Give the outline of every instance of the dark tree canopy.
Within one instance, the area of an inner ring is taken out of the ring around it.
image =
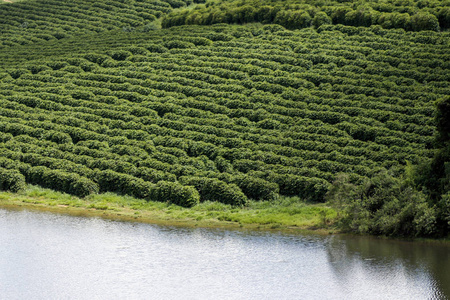
[[[438,135],[438,142],[441,143],[448,143],[450,140],[450,96],[447,97],[442,99],[437,102],[437,115],[436,115]]]

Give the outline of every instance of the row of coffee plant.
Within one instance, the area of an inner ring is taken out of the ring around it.
[[[152,22],[174,9],[172,8],[184,7],[193,3],[193,0],[162,0],[140,1],[100,0],[102,1],[80,0],[72,1],[49,0],[45,1],[25,1],[0,6],[0,48],[18,44],[26,44],[49,40],[58,40],[82,34],[94,33],[113,30],[133,31],[137,28],[142,31],[152,30],[156,28]]]
[[[433,156],[434,101],[449,93],[448,33],[431,33],[427,40],[420,33],[386,30],[373,27],[354,29],[344,26],[322,26],[320,30],[309,29],[290,31],[271,25],[232,26],[221,24],[209,27],[182,27],[144,33],[120,33],[116,35],[84,36],[83,40],[61,40],[57,43],[34,44],[40,51],[25,55],[32,45],[9,47],[0,53],[0,164],[5,190],[15,181],[19,187],[24,181],[83,196],[90,193],[111,191],[143,198],[172,202],[188,206],[207,199],[242,206],[248,199],[271,200],[280,195],[294,195],[322,202],[337,172],[349,173],[351,182],[358,183],[385,168],[402,168],[408,161],[414,163]]]

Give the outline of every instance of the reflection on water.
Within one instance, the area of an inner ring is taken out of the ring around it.
[[[93,218],[81,218],[42,213],[0,210],[0,299],[7,299],[445,299],[449,297],[449,246],[432,244],[413,243],[356,237],[342,237],[300,236],[266,233],[167,227],[109,221]]]
[[[337,280],[341,282],[341,286],[346,286],[350,294],[362,292],[364,286],[369,283],[374,289],[374,293],[385,293],[387,289],[395,289],[400,296],[401,290],[405,290],[405,298],[430,299],[447,299],[450,294],[450,247],[446,245],[392,240],[386,240],[368,237],[347,237],[334,237],[329,240],[327,249],[328,260]],[[351,289],[357,284],[358,289]]]

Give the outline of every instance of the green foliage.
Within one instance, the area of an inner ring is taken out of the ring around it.
[[[150,32],[156,30],[160,29],[159,28],[159,26],[153,22],[146,24],[142,29],[143,32]]]
[[[443,194],[439,203],[438,204],[439,214],[438,218],[442,223],[442,230],[441,235],[444,236],[450,232],[450,191],[446,192],[448,193]]]
[[[129,51],[122,50],[119,50],[115,51],[110,54],[113,59],[118,61],[122,61],[126,59],[128,57],[132,55],[133,54]]]
[[[136,197],[145,199],[151,198],[154,189],[154,185],[141,179],[134,177],[134,176],[109,170],[99,171],[96,175],[97,180],[99,184],[100,191],[104,192],[109,191],[118,193],[124,195],[128,195]]]
[[[5,191],[9,191],[17,193],[18,192],[24,190],[26,186],[25,182],[25,178],[19,171],[0,168],[0,190]]]
[[[68,173],[63,171],[57,170],[52,170],[42,166],[37,167],[32,167],[26,175],[26,181],[30,183],[35,184],[58,191],[66,192],[80,197],[84,197],[90,194],[99,192],[99,188],[96,183],[89,179],[73,173]]]
[[[284,10],[286,11],[281,11],[277,13],[275,18],[274,21],[275,23],[284,26],[285,28],[292,29],[297,29],[309,27],[311,25],[312,19],[308,12],[303,10],[297,10],[293,11],[289,10]]]
[[[273,201],[287,195],[307,200],[322,202],[338,172],[349,174],[351,184],[361,184],[384,168],[401,167],[408,161],[414,164],[432,158],[437,151],[431,150],[435,128],[433,103],[449,94],[448,34],[444,32],[410,32],[378,26],[362,27],[322,24],[314,30],[309,23],[333,15],[337,10],[329,8],[323,11],[307,6],[254,7],[242,6],[229,16],[225,10],[207,22],[215,23],[219,17],[227,22],[271,19],[268,24],[193,26],[143,32],[139,30],[124,33],[119,31],[86,35],[81,38],[55,40],[51,43],[33,41],[32,45],[10,45],[0,51],[0,157],[0,167],[20,171],[28,182],[48,184],[65,192],[82,194],[95,193],[97,188],[82,190],[92,183],[102,192],[112,192],[185,205],[195,205],[197,192],[202,201],[211,200],[243,206],[249,199]],[[415,179],[409,184],[419,186],[427,196],[436,191],[430,206],[437,205],[448,187],[447,154],[439,151],[437,160],[427,171],[435,186]],[[378,22],[376,8],[353,6],[342,16],[353,22]],[[278,24],[269,24],[277,18],[293,27],[304,17],[309,28],[291,31]],[[389,12],[385,23],[409,19],[400,12]],[[56,172],[47,183],[38,178],[49,170]],[[436,228],[440,228],[442,216],[440,207],[436,212]],[[197,6],[201,17],[207,7]],[[431,176],[432,170],[440,172],[438,177]]]
[[[405,184],[385,171],[380,173],[358,186],[349,182],[348,176],[344,175],[340,175],[327,195],[327,199],[341,211],[342,215],[340,220],[342,228],[351,231],[359,233],[392,236],[432,236],[436,234],[437,228],[437,213],[436,208],[428,203],[425,195],[409,186]]]
[[[439,31],[439,22],[437,17],[436,16],[429,13],[425,13],[419,12],[411,17],[411,23],[413,30],[417,31],[424,30]]]
[[[166,201],[178,205],[185,207],[190,207],[194,206],[198,204],[200,200],[200,196],[197,190],[192,186],[184,186],[178,183],[174,182],[169,182],[161,181],[157,183],[152,195],[154,198],[154,200],[165,202]]]
[[[312,25],[317,28],[321,26],[322,25],[330,24],[332,23],[332,19],[324,12],[319,12],[315,14],[313,19],[312,20]]]
[[[438,136],[437,141],[443,145],[450,142],[450,96],[445,96],[447,97],[443,98],[436,102],[437,112],[436,116]]]
[[[449,28],[450,26],[450,7],[444,7],[440,9],[438,15],[439,23],[441,28]]]
[[[312,25],[316,28],[329,24],[342,24],[352,26],[365,26],[380,25],[384,28],[398,28],[417,31],[427,30],[438,31],[440,27],[448,29],[449,19],[449,7],[447,1],[436,1],[432,7],[421,4],[421,1],[415,2],[408,1],[392,3],[393,2],[365,1],[359,2],[331,0],[325,4],[319,1],[294,0],[275,2],[267,0],[261,1],[252,0],[242,1],[235,0],[231,1],[220,0],[210,2],[205,6],[198,6],[192,9],[187,9],[170,13],[163,18],[162,28],[184,25],[208,25],[220,23],[233,23],[240,24],[254,22],[260,22],[266,24],[278,24],[290,29],[306,28]]]
[[[10,76],[14,79],[18,79],[21,76],[30,72],[30,71],[25,69],[17,68],[18,69],[10,70],[9,72]]]
[[[200,195],[200,201],[217,201],[222,203],[227,204],[242,206],[247,202],[247,198],[237,185],[233,184],[228,184],[224,182],[214,178],[196,177],[181,177],[180,179],[182,183],[186,185],[193,186],[197,189]]]
[[[351,199],[355,199],[359,196],[355,185],[350,182],[349,174],[339,173],[336,177],[325,197],[329,204],[337,210],[339,216],[341,212],[345,210],[348,206]]]
[[[0,17],[2,21],[2,38],[0,42],[0,47],[15,45],[25,45],[45,41],[67,39],[71,37],[95,33],[108,32],[112,30],[121,30],[125,33],[131,33],[138,30],[145,32],[157,29],[152,22],[175,8],[183,7],[192,4],[192,0],[163,0],[141,1],[114,1],[100,0],[93,3],[89,0],[68,1],[48,0],[43,2],[23,1],[8,5],[0,5]]]
[[[323,202],[324,196],[328,192],[330,184],[325,180],[317,178],[310,178],[302,176],[289,174],[272,174],[272,180],[276,182],[279,186],[281,194],[285,195],[294,196],[298,196],[304,199],[315,201]]]
[[[196,47],[195,46],[193,43],[182,41],[173,40],[165,43],[164,46],[169,49],[178,48],[183,49]]]
[[[232,179],[232,183],[236,184],[248,198],[256,200],[268,201],[272,201],[278,198],[279,190],[278,184],[274,183],[258,178],[251,176],[237,176]]]
[[[436,102],[437,111],[436,116],[437,132],[435,144],[438,148],[433,157],[430,161],[426,161],[414,168],[412,172],[413,177],[412,182],[417,186],[425,191],[429,196],[432,203],[437,204],[441,212],[449,210],[438,203],[447,203],[443,199],[450,189],[450,125],[449,121],[450,115],[450,97],[445,97]],[[442,217],[440,221],[445,222],[446,217]]]
[[[199,201],[200,196],[194,188],[190,186],[184,186],[177,182],[159,181],[155,184],[145,181],[142,179],[129,175],[108,170],[101,171],[96,175],[101,191],[112,191],[124,195],[128,195],[139,198],[144,199],[171,203],[186,207],[190,207],[196,205]]]

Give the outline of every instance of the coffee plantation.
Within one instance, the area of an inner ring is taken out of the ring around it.
[[[406,166],[430,163],[440,150],[436,149],[436,103],[450,94],[450,34],[447,30],[449,3],[434,0],[432,8],[405,5],[400,8],[385,0],[386,7],[366,0],[366,11],[378,17],[367,24],[359,14],[361,7],[345,2],[341,5],[317,6],[299,1],[272,7],[263,5],[258,9],[254,2],[220,1],[204,5],[187,1],[88,1],[49,1],[27,1],[1,5],[0,68],[0,183],[3,190],[19,191],[27,182],[82,197],[95,193],[112,192],[150,200],[165,201],[188,207],[204,201],[215,201],[244,207],[249,200],[273,201],[282,196],[297,196],[306,200],[323,202],[337,196],[336,182],[354,186],[363,186],[381,176],[402,176]],[[447,191],[444,183],[432,201],[421,201],[418,209],[435,209],[438,222],[443,208],[433,207]],[[357,231],[387,234],[405,234],[401,229],[371,231],[370,226],[358,229],[347,220],[346,225]],[[444,226],[432,222],[419,228],[414,235],[429,235],[433,226]],[[450,171],[442,171],[439,178],[449,177]],[[369,198],[373,195],[365,191],[360,196]],[[408,25],[398,21],[403,14]],[[163,29],[158,29],[157,20],[162,20]],[[431,18],[430,22],[420,19],[422,15]],[[439,161],[448,166],[447,157]],[[221,7],[224,17],[218,17]]]

